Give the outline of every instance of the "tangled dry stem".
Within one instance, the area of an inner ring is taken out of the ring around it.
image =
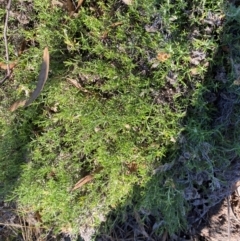
[[[11,76],[11,72],[9,64],[9,58],[8,43],[7,36],[8,24],[9,14],[11,6],[11,4],[12,0],[9,0],[7,5],[6,8],[6,15],[4,29],[4,37],[5,51],[6,55],[7,69],[7,73],[5,77],[0,81],[0,84],[2,84]]]

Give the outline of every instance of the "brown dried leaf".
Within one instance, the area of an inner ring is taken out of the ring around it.
[[[11,107],[8,109],[12,112],[19,108],[19,107],[23,107],[25,105],[26,101],[27,100],[20,100],[16,101],[13,105],[12,103]]]
[[[2,62],[0,62],[0,69],[5,70],[7,70],[8,69],[8,65]],[[9,63],[9,68],[11,70],[16,66],[17,62],[16,61],[12,63]]]
[[[75,13],[75,7],[72,1],[70,0],[66,0],[65,5],[66,10],[68,11],[71,16],[74,11]]]
[[[93,180],[94,176],[93,178],[93,175],[88,175],[78,181],[74,186],[72,190],[73,191],[80,188],[85,184]]]
[[[127,164],[128,172],[131,173],[137,172],[138,168],[138,166],[136,162],[131,162],[133,163],[129,163]]]
[[[34,100],[38,97],[42,90],[48,77],[49,67],[49,54],[48,47],[45,47],[44,51],[43,52],[43,60],[40,72],[38,79],[37,85],[35,89],[28,100],[27,101],[24,106],[25,107],[29,106]]]
[[[25,39],[23,39],[21,43],[19,48],[18,53],[19,56],[25,51],[26,47],[27,44]]]
[[[156,57],[156,59],[160,61],[160,62],[164,62],[168,60],[171,56],[170,54],[163,52],[159,52]]]
[[[79,89],[86,93],[89,91],[85,89],[84,89],[78,81],[74,79],[68,78],[67,77],[67,81],[74,86]]]
[[[75,9],[79,9],[81,6],[84,0],[78,0],[77,8]]]
[[[39,211],[36,211],[34,214],[34,218],[35,218],[37,222],[42,223],[42,216]]]
[[[119,22],[121,21],[113,23],[109,26],[113,28],[119,26],[123,24],[123,22]]]

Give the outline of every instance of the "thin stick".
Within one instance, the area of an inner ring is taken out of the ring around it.
[[[9,14],[10,9],[11,5],[11,1],[13,0],[9,0],[7,5],[6,8],[6,16],[4,28],[4,36],[5,50],[6,54],[7,68],[7,76],[10,76],[9,58],[8,46],[7,35],[8,24]]]
[[[0,223],[1,226],[7,226],[19,228],[30,228],[34,229],[37,227],[33,226],[26,226],[18,224],[4,223]],[[40,228],[39,226],[38,228]]]
[[[5,76],[1,81],[0,79],[0,84],[2,84],[10,77],[12,72],[10,72],[8,76],[8,74],[6,75]]]
[[[227,209],[228,223],[228,241],[231,241],[231,231],[230,216],[230,205],[229,196],[227,196]]]
[[[8,46],[7,35],[8,25],[9,13],[11,5],[12,0],[9,0],[7,5],[6,8],[6,15],[4,29],[4,40],[6,56],[7,66],[7,73],[3,79],[1,81],[0,79],[0,84],[2,84],[11,76],[11,72],[13,71],[10,70],[9,61],[9,57]]]

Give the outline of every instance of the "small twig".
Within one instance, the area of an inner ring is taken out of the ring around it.
[[[0,85],[4,83],[11,75],[12,71],[10,71],[10,74],[5,75],[5,77],[1,80],[0,81]]]
[[[7,228],[7,226],[19,228],[30,228],[34,229],[37,227],[35,226],[26,226],[18,224],[4,223],[0,223],[1,226],[6,226]]]
[[[231,241],[231,232],[230,217],[230,205],[229,196],[227,196],[227,209],[228,223],[228,241]]]
[[[9,0],[7,5],[6,8],[6,16],[4,28],[4,37],[5,49],[6,53],[7,69],[7,75],[9,76],[10,74],[9,59],[8,47],[7,34],[8,25],[9,13],[11,5],[11,1],[13,0]]]
[[[10,77],[11,73],[9,63],[9,57],[8,46],[7,35],[8,25],[9,13],[11,5],[12,0],[9,0],[7,5],[6,8],[6,15],[4,29],[4,34],[3,32],[4,38],[5,50],[6,54],[7,68],[7,74],[0,82],[0,84],[2,84]]]

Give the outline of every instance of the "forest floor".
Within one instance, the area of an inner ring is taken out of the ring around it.
[[[29,0],[13,1],[9,10],[8,35],[3,34],[6,21],[6,1],[0,0],[1,35],[0,54],[0,70],[2,79],[0,95],[0,138],[0,241],[74,241],[78,240],[115,241],[240,241],[240,137],[240,49],[239,45],[240,27],[240,1],[161,1],[112,1],[67,1]],[[19,104],[24,98],[25,104],[33,87],[32,80],[38,76],[38,82],[45,69],[44,83],[49,78],[38,94],[38,99],[24,108]],[[50,53],[50,70],[44,66],[48,49]],[[6,46],[9,46],[9,65],[6,64]],[[44,56],[39,75],[39,61],[44,48]]]

